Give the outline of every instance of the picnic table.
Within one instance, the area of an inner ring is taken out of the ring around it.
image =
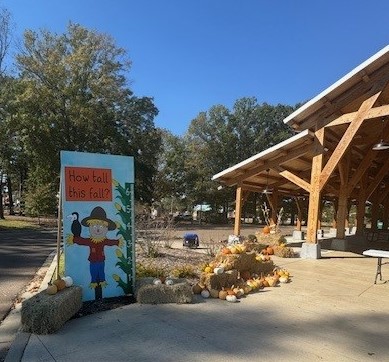
[[[385,264],[389,264],[389,262],[386,262],[382,263],[382,259],[384,258],[388,258],[389,260],[389,251],[386,251],[374,249],[370,249],[363,252],[363,255],[377,258],[377,267],[375,279],[374,284],[376,284],[378,276],[380,276],[380,280],[382,281],[382,277],[381,266]]]

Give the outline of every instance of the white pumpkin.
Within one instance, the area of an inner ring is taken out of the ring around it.
[[[282,283],[288,283],[289,280],[288,277],[284,276],[282,276],[279,278],[279,282]]]
[[[226,300],[229,302],[233,303],[237,302],[237,297],[234,295],[227,295]]]
[[[157,278],[153,280],[153,284],[155,285],[159,285],[163,283],[162,282],[160,279]]]
[[[165,282],[166,285],[173,285],[174,283],[175,282],[171,279],[166,279]]]
[[[214,268],[214,274],[220,275],[221,274],[224,272],[224,268],[222,267],[218,267]]]
[[[69,287],[73,285],[73,280],[70,276],[66,276],[61,279],[65,282],[66,287]]]
[[[203,289],[201,292],[201,296],[204,298],[208,298],[210,297],[210,293],[207,289]]]

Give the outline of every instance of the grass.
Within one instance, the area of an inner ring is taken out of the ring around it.
[[[36,223],[25,221],[20,220],[16,220],[0,219],[0,231],[3,230],[20,230],[33,229],[37,229],[40,227]]]

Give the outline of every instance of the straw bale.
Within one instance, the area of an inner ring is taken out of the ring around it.
[[[71,286],[73,287],[66,288],[53,295],[47,294],[45,290],[22,302],[21,317],[22,329],[23,331],[37,334],[48,334],[53,333],[60,329],[71,317],[75,315],[82,306],[82,289],[78,286]]]
[[[193,293],[190,285],[185,280],[181,279],[173,279],[174,283],[173,285],[160,284],[156,285],[153,284],[153,278],[143,278],[137,281],[136,296],[137,301],[142,304],[161,304],[174,303],[181,304],[192,303],[193,299]]]

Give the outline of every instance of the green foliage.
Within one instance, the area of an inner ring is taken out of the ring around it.
[[[140,263],[137,263],[136,268],[136,276],[137,278],[150,277],[155,277],[157,278],[162,277],[166,277],[168,272],[164,269],[160,267],[153,265],[144,265]]]
[[[171,271],[171,276],[178,278],[197,278],[199,277],[198,273],[195,268],[191,265],[190,265],[184,264],[186,265],[182,265],[175,268]]]
[[[19,71],[19,78],[0,77],[0,141],[0,169],[4,169],[16,179],[22,182],[29,176],[29,190],[41,187],[42,182],[34,177],[39,169],[45,182],[59,174],[59,150],[69,150],[128,155],[136,155],[136,196],[147,201],[151,200],[153,192],[153,182],[157,169],[157,159],[160,146],[160,134],[154,125],[154,119],[158,112],[150,97],[136,97],[128,87],[126,76],[131,64],[124,49],[116,46],[112,38],[75,24],[69,24],[67,32],[59,35],[43,30],[38,32],[27,30],[24,35],[24,43],[20,52],[16,57],[16,65]],[[58,186],[59,181],[57,177],[53,181]]]
[[[235,196],[232,189],[217,190],[217,185],[211,179],[213,175],[287,138],[293,134],[291,129],[283,123],[283,119],[295,109],[284,105],[271,106],[265,103],[258,104],[256,98],[243,98],[236,101],[231,111],[222,105],[213,106],[206,112],[201,112],[191,123],[187,133],[182,139],[166,132],[164,136],[162,160],[159,171],[160,180],[159,197],[166,197],[174,195],[186,200],[189,205],[194,205],[206,201],[212,205],[215,213],[222,205],[226,213],[228,204],[234,200]]]
[[[56,196],[56,189],[54,183],[35,184],[31,183],[31,185],[28,189],[25,196],[26,209],[27,214],[36,217],[44,216],[55,215],[57,209],[58,203]]]

